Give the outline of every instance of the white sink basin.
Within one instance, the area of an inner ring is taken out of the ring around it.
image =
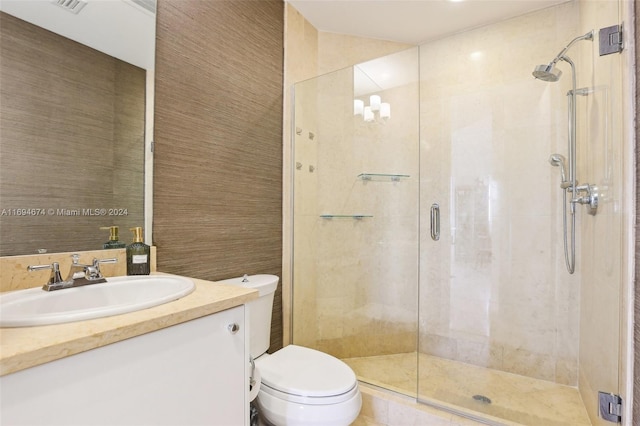
[[[96,284],[48,292],[38,288],[15,291],[0,295],[0,327],[17,327],[45,325],[78,321],[127,313],[163,304],[180,298],[192,292],[195,288],[193,281],[183,277],[168,275],[150,275],[148,276],[128,276],[107,278],[107,283]]]

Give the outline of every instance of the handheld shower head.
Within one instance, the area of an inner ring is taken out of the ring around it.
[[[552,154],[549,158],[549,162],[552,166],[556,167],[560,167],[561,175],[561,181],[562,179],[561,185],[564,189],[564,185],[568,183],[566,176],[565,168],[566,160],[564,156],[560,154]]]

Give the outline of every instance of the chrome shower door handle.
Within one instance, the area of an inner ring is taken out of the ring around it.
[[[438,241],[440,237],[440,209],[439,204],[435,203],[431,205],[430,214],[430,227],[431,237],[433,241]]]

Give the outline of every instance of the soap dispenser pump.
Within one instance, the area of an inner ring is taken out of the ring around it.
[[[119,240],[119,226],[110,226],[108,227],[100,227],[101,230],[109,230],[110,232],[109,240],[103,244],[103,249],[112,249],[125,248],[127,244]]]
[[[150,246],[145,244],[143,241],[143,228],[141,227],[130,228],[134,236],[132,243],[126,247],[127,267],[127,275],[150,275]]]

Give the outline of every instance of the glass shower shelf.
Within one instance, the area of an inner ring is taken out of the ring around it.
[[[326,219],[350,219],[361,220],[365,218],[371,218],[374,216],[372,215],[360,214],[344,215],[324,214],[319,216],[321,217],[319,218]]]
[[[395,182],[399,181],[404,178],[409,178],[411,175],[401,174],[394,174],[372,173],[362,173],[358,175],[358,178],[364,181],[379,180],[390,180]]]

